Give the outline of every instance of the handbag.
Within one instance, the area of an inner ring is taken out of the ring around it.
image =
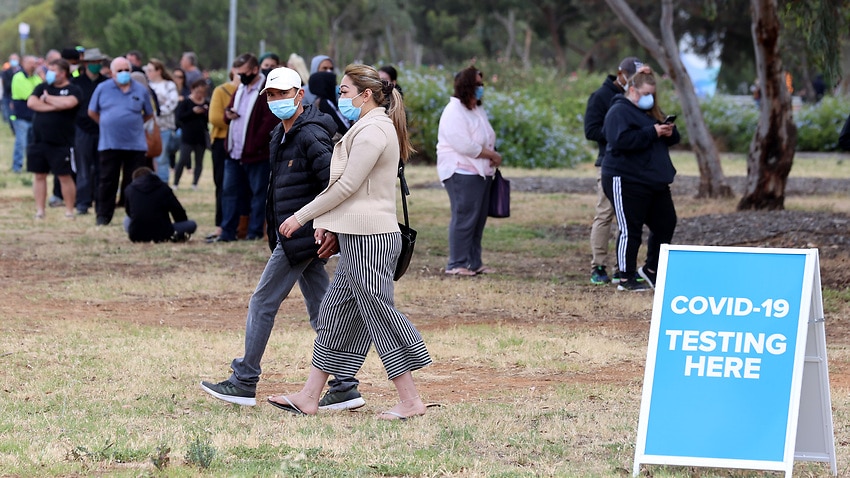
[[[409,220],[406,196],[410,194],[409,189],[404,176],[404,165],[400,162],[398,175],[400,182],[404,220],[404,223],[399,223],[399,227],[401,234],[401,249],[394,273],[393,280],[397,281],[404,275],[408,268],[412,258],[417,235],[417,231],[409,227]]]
[[[163,148],[161,133],[160,129],[154,118],[150,118],[144,125],[145,136],[147,145],[146,158],[155,158],[161,155]]]
[[[488,216],[496,218],[505,218],[510,216],[510,181],[503,178],[499,169],[497,167],[490,190],[490,196]]]

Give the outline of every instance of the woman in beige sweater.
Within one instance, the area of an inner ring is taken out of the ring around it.
[[[354,376],[361,367],[369,349],[373,343],[399,395],[399,404],[378,415],[379,419],[396,420],[424,414],[426,408],[418,393],[411,372],[432,363],[420,334],[407,317],[394,307],[393,275],[401,245],[396,212],[396,182],[398,158],[407,159],[412,151],[407,134],[405,113],[401,95],[389,83],[382,81],[374,68],[364,65],[349,65],[340,84],[340,111],[355,123],[335,146],[331,162],[329,184],[316,198],[280,225],[280,233],[287,237],[312,219],[317,243],[329,232],[337,234],[340,250],[340,257],[333,281],[321,305],[310,373],[303,389],[295,395],[269,397],[269,403],[294,414],[315,414],[318,409],[319,396],[329,375]]]

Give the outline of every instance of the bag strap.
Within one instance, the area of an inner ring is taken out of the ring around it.
[[[410,194],[409,188],[404,175],[404,164],[400,159],[398,170],[398,175],[400,182],[400,186],[402,198],[403,211],[404,219],[404,226],[409,227],[408,207],[407,205],[406,196]]]

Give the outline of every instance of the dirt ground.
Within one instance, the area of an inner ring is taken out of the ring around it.
[[[216,330],[243,330],[249,291],[215,297],[151,300],[145,297],[128,297],[119,303],[43,302],[36,304],[15,292],[46,281],[56,281],[57,285],[81,272],[59,263],[46,272],[38,260],[17,252],[25,251],[26,244],[8,245],[0,258],[2,282],[16,286],[0,288],[0,316],[9,316],[8,311],[30,310],[33,318],[39,316],[76,318],[95,315],[142,325],[158,325]],[[778,213],[741,213],[681,219],[673,242],[694,244],[786,247],[819,247],[821,275],[824,288],[846,290],[850,285],[850,217],[830,213],[785,211]],[[635,384],[643,380],[643,360],[602,370],[535,376],[521,375],[510,369],[479,370],[459,363],[434,363],[428,373],[453,376],[451,381],[422,381],[421,392],[425,397],[439,397],[446,403],[487,399],[495,382],[504,391],[538,389],[566,383],[586,383]],[[566,313],[558,319],[574,330],[599,327],[627,335],[647,337],[651,315],[625,319],[615,316],[601,307],[592,319]],[[420,330],[449,328],[457,323],[459,317],[444,317],[431,314],[427,308],[417,307],[411,314]],[[850,344],[850,317],[826,317],[827,344]],[[501,323],[535,323],[536,317],[501,317],[497,314],[472,315],[460,318],[466,323],[482,322]],[[850,388],[850,364],[831,362],[830,368],[831,387]],[[589,226],[568,226],[557,232],[570,240],[581,240],[589,236]],[[611,286],[602,287],[577,284],[602,302],[617,292]],[[585,269],[587,259],[582,254],[564,258],[564,268],[580,271]],[[121,273],[156,276],[158,267],[133,264]],[[304,307],[300,300],[286,300],[282,307],[283,313],[304,314]],[[577,180],[583,184],[560,184],[560,190],[585,190],[593,185],[586,180]],[[274,379],[260,382],[259,396],[273,394]],[[186,256],[190,268],[192,261],[204,261],[203,253]],[[361,388],[366,393],[382,393],[364,383]],[[415,271],[410,274],[441,274],[440,271]],[[528,270],[514,273],[533,275],[532,265]],[[757,271],[753,271],[755,281],[759,279]],[[440,280],[458,280],[443,276]]]

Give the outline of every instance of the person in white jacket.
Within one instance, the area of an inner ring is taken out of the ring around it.
[[[439,178],[446,190],[450,199],[451,217],[448,233],[449,253],[445,274],[468,276],[496,272],[483,264],[481,244],[489,206],[489,194],[495,169],[501,164],[502,157],[495,149],[495,133],[481,104],[484,92],[482,72],[473,67],[468,67],[455,76],[454,93],[441,116],[438,130],[437,155],[437,167]]]
[[[158,177],[165,183],[169,184],[170,161],[169,157],[175,144],[179,144],[179,140],[176,136],[175,112],[179,101],[179,95],[176,84],[162,62],[156,58],[151,58],[145,69],[149,85],[156,95],[159,106],[159,113],[156,117],[156,122],[160,129],[163,148],[159,157],[155,158],[155,170]]]

